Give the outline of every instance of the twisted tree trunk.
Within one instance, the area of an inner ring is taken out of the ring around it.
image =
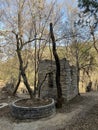
[[[56,46],[55,37],[54,36],[52,23],[50,23],[50,34],[52,41],[52,46],[53,54],[55,59],[56,67],[56,79],[57,93],[57,99],[58,97],[57,102],[57,106],[58,108],[62,107],[62,90],[60,82],[60,63],[58,55],[56,50]]]
[[[21,44],[22,40],[20,37],[19,39],[17,34],[16,36],[17,46],[17,53],[19,61],[20,67],[19,66],[20,70],[20,73],[23,79],[23,81],[28,91],[31,98],[34,98],[33,92],[32,89],[31,89],[29,84],[28,81],[27,77],[25,72],[26,66],[24,68],[23,63],[23,62],[21,54],[21,46],[22,42]],[[18,90],[18,85],[17,88]]]
[[[18,82],[17,82],[14,92],[13,90],[13,95],[15,95],[20,84],[21,80],[21,72],[19,72],[18,78]]]

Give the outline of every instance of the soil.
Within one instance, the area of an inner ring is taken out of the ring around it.
[[[89,92],[91,93],[81,94],[81,96],[76,97],[72,100],[70,102],[66,102],[64,103],[62,108],[57,110],[56,116],[55,114],[52,118],[46,118],[42,120],[42,119],[35,121],[31,119],[32,120],[28,120],[20,121],[22,120],[17,120],[11,116],[10,111],[9,105],[3,108],[0,109],[0,130],[6,130],[4,129],[11,130],[19,130],[23,129],[24,130],[28,130],[26,129],[32,130],[33,127],[33,130],[98,130],[98,92]],[[20,95],[18,95],[14,97],[9,94],[10,93],[0,91],[0,103],[7,103],[9,104],[17,99],[21,99],[22,98],[27,96],[25,95],[18,96]]]
[[[24,100],[20,100],[14,104],[18,105],[16,106],[29,107],[37,107],[47,105],[51,103],[53,101],[50,99],[31,99],[33,100],[29,99],[22,99]]]
[[[98,103],[96,104],[88,111],[84,114],[85,113],[82,113],[75,118],[74,119],[73,118],[71,122],[67,123],[66,128],[64,125],[64,128],[58,129],[56,130],[98,130]]]
[[[87,99],[91,97],[78,96],[77,95],[74,99],[68,102],[65,101],[65,102],[62,107],[61,109],[57,109],[57,113],[59,114],[59,113],[63,114],[65,113],[69,113],[73,111],[77,108],[78,105],[82,104],[88,100],[89,100],[91,99]],[[50,101],[52,100],[47,99],[49,100],[44,99],[40,99],[39,101],[39,99],[33,100],[33,101],[29,99],[28,100],[24,99],[26,100],[21,100],[16,103],[15,104],[19,106],[27,107],[31,106],[34,107],[42,105],[46,105],[52,102]],[[4,92],[2,93],[1,91],[0,95],[1,99],[0,97],[0,103],[1,103],[5,102],[9,104],[14,101],[18,99],[21,99],[22,96],[22,98],[25,97],[25,95],[21,95],[21,97],[19,96],[15,96],[15,97],[10,95],[6,92]],[[10,114],[10,110],[9,106],[7,106],[2,109],[0,109],[0,117],[5,117],[12,121],[18,122],[18,120],[14,119],[14,121]]]

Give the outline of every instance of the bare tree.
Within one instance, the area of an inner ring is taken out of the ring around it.
[[[64,24],[63,22],[62,36],[61,38],[63,42],[64,44],[65,42],[65,56],[63,57],[67,57],[69,59],[70,63],[75,65],[77,69],[77,79],[78,95],[79,93],[79,87],[80,75],[81,77],[80,73],[81,69],[83,72],[85,69],[85,73],[87,73],[89,77],[89,73],[96,64],[95,58],[91,52],[91,50],[93,46],[91,42],[89,41],[90,37],[90,33],[88,32],[88,28],[86,32],[86,28],[86,27],[81,26],[80,27],[78,22],[82,22],[82,18],[81,21],[79,18],[78,9],[73,7],[70,5],[68,9],[67,7],[68,12],[67,17],[67,21],[66,19]],[[71,16],[75,15],[74,16],[74,17]]]
[[[60,20],[60,16],[58,17],[57,13],[58,11],[52,15],[55,5],[55,9],[56,9],[55,2],[52,2],[50,3],[45,0],[40,0],[42,1],[36,0],[38,1],[32,0],[27,1],[25,0],[20,0],[22,1],[16,0],[12,0],[14,1],[9,0],[7,1],[2,1],[1,3],[3,8],[2,9],[4,12],[4,14],[2,18],[2,22],[4,22],[4,26],[7,28],[4,30],[7,30],[8,34],[5,38],[5,40],[7,43],[7,48],[10,47],[12,51],[12,55],[16,53],[18,58],[19,64],[19,68],[18,81],[14,93],[16,93],[22,77],[25,85],[26,85],[30,95],[31,95],[32,98],[33,93],[30,87],[27,76],[26,71],[28,65],[29,63],[27,62],[29,61],[24,59],[24,53],[27,50],[31,49],[35,47],[35,53],[33,57],[34,59],[32,60],[35,65],[35,69],[34,86],[34,93],[36,93],[37,79],[37,74],[39,65],[39,61],[40,61],[45,47],[49,40],[49,32],[47,28],[47,26],[53,17],[56,18],[52,21],[55,23]]]

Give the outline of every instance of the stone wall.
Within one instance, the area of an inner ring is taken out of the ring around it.
[[[57,92],[55,79],[55,75],[56,69],[55,62],[53,61],[48,60],[44,60],[42,61],[41,61],[39,66],[38,81],[38,87],[41,84],[45,77],[47,73],[51,73],[49,74],[48,74],[46,79],[41,88],[41,97],[48,97],[46,96],[56,98],[57,96]],[[75,66],[71,66],[69,63],[69,61],[64,58],[65,59],[60,60],[61,72],[60,70],[61,76],[61,84],[63,96],[66,100],[70,100],[75,97],[78,93],[77,84],[77,77],[76,68]]]

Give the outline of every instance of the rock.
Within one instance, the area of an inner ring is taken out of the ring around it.
[[[8,103],[0,103],[0,109],[5,107],[8,106]]]

